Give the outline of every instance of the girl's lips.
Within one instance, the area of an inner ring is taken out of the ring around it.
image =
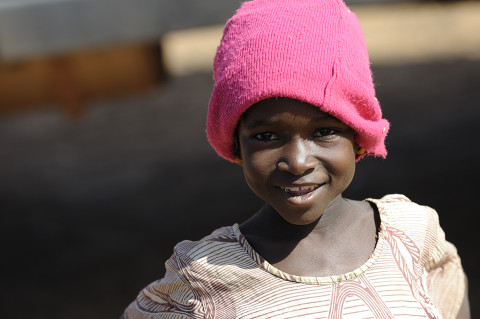
[[[294,186],[284,187],[280,187],[283,191],[292,196],[302,196],[307,194],[317,189],[321,186],[320,184],[316,184],[314,185],[310,185]]]
[[[281,187],[279,188],[284,198],[291,204],[295,206],[308,206],[313,205],[320,195],[320,191],[325,183],[321,184],[315,184],[299,186],[295,186]]]

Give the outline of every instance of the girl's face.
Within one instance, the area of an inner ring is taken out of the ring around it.
[[[246,181],[252,190],[288,222],[297,225],[306,225],[316,221],[341,193],[348,187],[353,178],[355,170],[355,153],[354,132],[350,127],[328,114],[309,104],[293,99],[280,98],[264,100],[251,107],[240,121],[238,135],[243,169]]]

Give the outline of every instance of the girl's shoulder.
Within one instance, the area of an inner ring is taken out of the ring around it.
[[[440,225],[438,214],[434,209],[428,206],[418,204],[413,202],[404,195],[394,194],[387,195],[380,199],[369,199],[367,200],[377,205],[381,220],[381,228],[387,240],[392,247],[399,247],[399,244],[417,252],[419,259],[419,263],[423,265],[428,270],[434,267],[444,259],[450,256],[456,255],[456,251],[453,245],[446,241],[444,232]]]
[[[241,248],[236,237],[232,226],[225,226],[214,231],[210,234],[197,241],[187,240],[182,241],[175,245],[173,257],[179,258],[188,263],[201,260],[208,257],[210,260],[216,256],[223,255],[227,249],[232,252]]]
[[[445,241],[445,234],[440,226],[438,214],[433,208],[413,202],[404,195],[397,194],[385,195],[380,199],[366,199],[377,206],[381,221],[381,229],[390,239],[395,238],[402,238],[408,242],[413,242],[421,251],[430,251],[434,250],[436,246]]]
[[[437,227],[439,222],[437,213],[433,208],[413,202],[407,197],[401,194],[390,194],[378,199],[367,198],[366,200],[376,205],[382,221],[382,223],[386,223],[392,226],[407,227],[410,225],[414,225],[428,227]]]
[[[222,227],[209,235],[197,241],[184,240],[175,246],[173,255],[165,262],[166,273],[164,277],[151,283],[140,292],[135,302],[131,303],[125,312],[124,318],[161,318],[167,317],[172,318],[204,318],[207,310],[212,307],[211,302],[213,298],[202,298],[198,296],[211,296],[212,292],[208,290],[209,284],[218,279],[218,274],[225,271],[223,267],[230,264],[232,260],[225,260],[225,257],[232,258],[231,252],[237,244],[231,227]]]

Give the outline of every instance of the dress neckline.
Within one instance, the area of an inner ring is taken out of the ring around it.
[[[382,213],[381,205],[381,201],[369,198],[365,200],[374,204],[377,206],[380,217],[380,226],[377,243],[369,259],[363,264],[357,268],[347,273],[321,277],[293,275],[282,271],[272,265],[256,252],[250,245],[241,232],[238,224],[236,223],[232,226],[233,232],[240,245],[255,262],[260,267],[264,270],[275,276],[283,279],[289,281],[307,284],[318,285],[324,285],[338,283],[355,279],[369,270],[381,254],[386,242],[385,237],[384,225],[387,217],[386,214]]]

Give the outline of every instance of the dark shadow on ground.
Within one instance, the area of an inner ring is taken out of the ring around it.
[[[210,74],[199,74],[172,80],[155,92],[135,97],[93,104],[90,113],[78,122],[70,123],[53,111],[0,120],[0,184],[2,275],[1,282],[2,318],[90,318],[116,318],[142,287],[163,275],[163,263],[169,256],[175,243],[184,239],[199,239],[216,228],[246,219],[262,204],[245,185],[239,167],[221,160],[210,148],[204,134],[205,114],[212,84]],[[427,64],[373,67],[379,99],[392,126],[388,141],[389,159],[364,159],[358,165],[357,176],[345,195],[357,199],[382,196],[388,193],[403,193],[413,200],[437,208],[448,240],[456,244],[470,279],[473,318],[480,313],[476,300],[480,297],[479,261],[474,236],[477,228],[474,219],[479,211],[477,185],[480,175],[477,165],[480,158],[478,122],[480,118],[480,61],[447,61]]]

